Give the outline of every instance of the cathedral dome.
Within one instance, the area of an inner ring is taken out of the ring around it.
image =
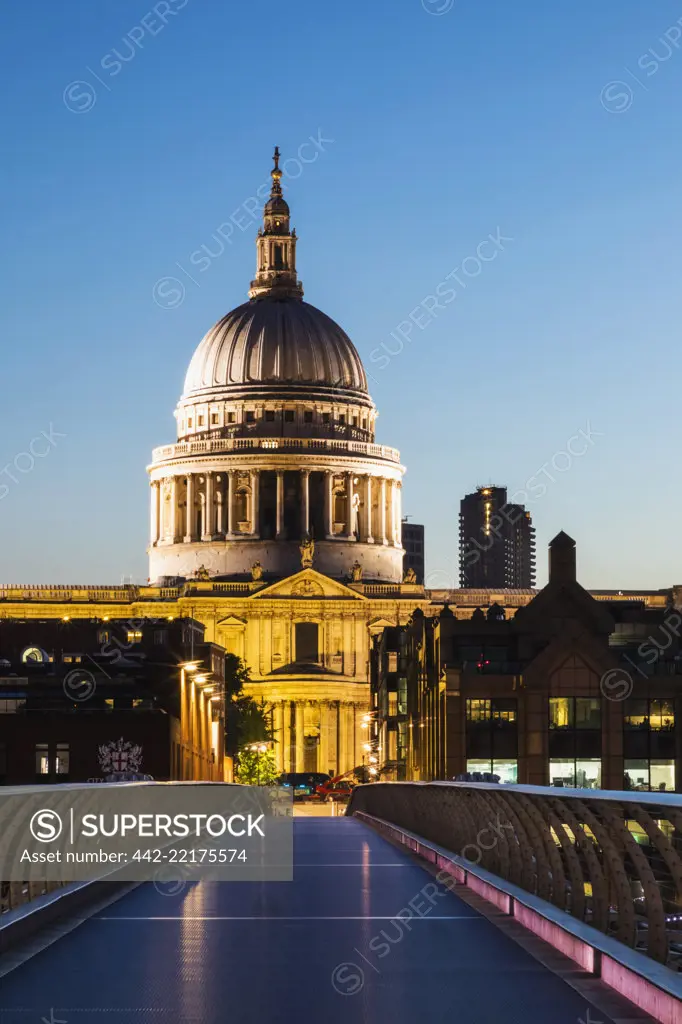
[[[367,380],[361,360],[351,340],[338,324],[314,306],[295,296],[270,295],[251,300],[228,313],[205,336],[194,353],[184,383],[184,399],[192,398],[233,387],[298,385],[349,390],[367,394]]]

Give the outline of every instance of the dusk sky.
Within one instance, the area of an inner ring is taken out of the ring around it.
[[[680,540],[670,516],[682,505],[679,449],[682,281],[679,105],[682,94],[682,5],[671,0],[557,4],[539,0],[416,0],[225,4],[207,0],[89,2],[27,0],[5,7],[2,38],[4,262],[2,430],[0,434],[0,582],[91,584],[147,581],[148,488],[145,470],[153,447],[175,440],[173,412],[193,350],[213,323],[244,299],[255,268],[256,192],[268,180],[274,144],[281,147],[305,297],[340,323],[359,349],[379,411],[378,440],[400,449],[405,468],[403,511],[426,526],[427,586],[444,587],[457,580],[458,500],[480,483],[504,484],[530,510],[537,530],[539,584],[546,582],[546,543],[562,528],[577,540],[579,580],[589,588],[663,588],[682,581]]]

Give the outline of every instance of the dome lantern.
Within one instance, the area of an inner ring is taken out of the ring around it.
[[[303,287],[296,274],[296,232],[290,230],[290,209],[283,196],[281,184],[282,172],[279,166],[280,152],[275,146],[274,157],[274,166],[271,172],[272,184],[270,197],[264,208],[263,227],[259,230],[257,240],[257,272],[249,291],[250,298],[255,299],[270,296],[302,299]]]

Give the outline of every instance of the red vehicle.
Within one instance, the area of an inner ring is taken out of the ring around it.
[[[341,779],[339,780],[331,780],[321,785],[316,788],[316,794],[322,802],[339,801],[348,801],[354,787],[354,783],[347,779]]]

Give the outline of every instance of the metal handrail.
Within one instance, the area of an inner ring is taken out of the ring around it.
[[[347,814],[362,811],[415,833],[446,848],[622,942],[677,971],[682,971],[682,795],[670,793],[640,793],[467,782],[395,783],[381,782],[358,787],[352,794]]]

